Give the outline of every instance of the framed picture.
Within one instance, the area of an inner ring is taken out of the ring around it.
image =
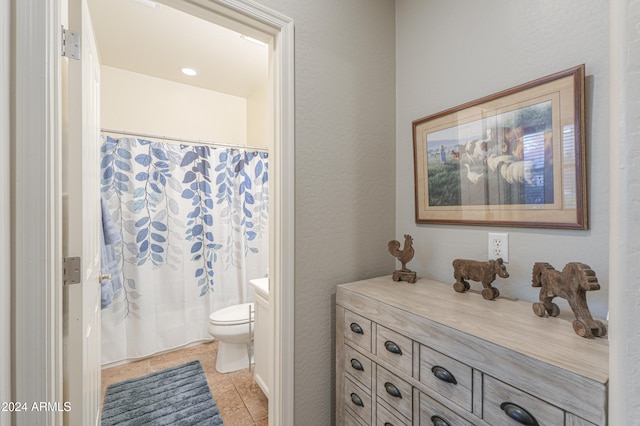
[[[436,114],[413,121],[415,194],[416,223],[434,223],[552,228],[587,229],[587,186],[584,117],[584,64],[574,68],[539,79]]]

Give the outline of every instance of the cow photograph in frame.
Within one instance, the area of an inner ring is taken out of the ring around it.
[[[588,230],[586,154],[584,111],[585,64],[413,121],[415,200],[416,223],[429,223],[573,229]]]

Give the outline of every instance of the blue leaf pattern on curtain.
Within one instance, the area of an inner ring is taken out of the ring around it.
[[[268,153],[157,142],[139,139],[103,137],[101,165],[102,188],[113,216],[123,235],[123,242],[120,252],[121,264],[140,266],[151,264],[155,268],[165,266],[173,269],[187,258],[198,265],[194,273],[194,290],[202,297],[216,289],[216,275],[214,265],[222,261],[225,268],[241,267],[241,258],[259,253],[259,247],[251,243],[259,236],[266,237],[268,220]],[[122,267],[124,287],[122,316],[139,318],[136,312],[139,308],[137,300],[144,296],[137,288],[137,280],[126,273],[128,268]],[[213,229],[215,217],[224,221],[230,228],[226,236],[215,235]],[[168,193],[176,194],[190,203],[190,208],[186,208]],[[172,242],[185,240],[189,242],[188,257],[180,245]],[[238,238],[242,239],[243,244],[237,244]]]

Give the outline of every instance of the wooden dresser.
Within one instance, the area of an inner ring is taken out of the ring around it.
[[[420,425],[449,426],[468,425],[508,425],[573,426],[607,425],[608,342],[606,338],[585,339],[575,334],[572,327],[573,315],[569,308],[562,308],[561,316],[554,318],[539,318],[532,312],[532,303],[501,298],[491,301],[483,299],[479,292],[480,284],[467,293],[456,293],[450,285],[420,278],[415,284],[396,282],[387,276],[337,286],[336,299],[336,421],[337,425],[374,425],[379,426]],[[538,290],[531,288],[532,296],[537,298]]]

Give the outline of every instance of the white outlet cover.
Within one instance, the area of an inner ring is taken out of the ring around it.
[[[509,263],[509,254],[508,233],[488,233],[488,260],[494,260],[498,258],[502,258],[505,263]]]

